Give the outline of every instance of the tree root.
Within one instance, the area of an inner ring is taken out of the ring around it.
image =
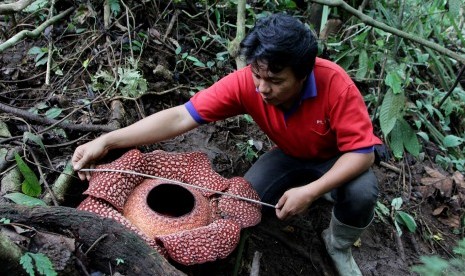
[[[134,233],[118,223],[116,221],[98,216],[92,213],[80,211],[73,208],[65,207],[30,207],[12,204],[2,204],[0,207],[0,218],[6,218],[15,223],[20,223],[32,227],[70,236],[76,240],[77,245],[84,251],[91,249],[87,255],[91,265],[94,268],[111,275],[110,270],[114,273],[116,271],[124,275],[186,275],[172,266],[167,260],[162,257]],[[106,234],[106,236],[91,248],[95,241]],[[117,259],[125,262],[117,264]]]
[[[34,1],[32,0],[20,0],[14,3],[2,4],[0,6],[0,14],[14,13],[17,12],[21,11],[25,8],[31,3]]]
[[[39,36],[47,27],[53,24],[64,17],[70,13],[75,9],[73,8],[69,8],[63,12],[53,17],[52,17],[44,22],[35,29],[32,31],[28,30],[24,30],[18,33],[0,45],[0,53],[20,42],[22,40],[27,37],[31,37],[30,38]]]

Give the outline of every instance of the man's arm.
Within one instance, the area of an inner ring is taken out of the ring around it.
[[[135,123],[129,126],[103,135],[92,141],[78,147],[73,154],[72,161],[74,169],[78,170],[89,166],[93,163],[107,154],[109,150],[119,148],[124,148],[150,144],[156,143],[164,140],[169,139],[186,132],[198,126],[198,124],[192,117],[184,106],[182,105],[158,112]],[[82,180],[90,178],[90,174],[78,172],[78,175]]]
[[[336,162],[331,169],[320,178],[306,185],[291,189],[285,192],[276,205],[276,214],[278,218],[283,219],[305,211],[312,203],[314,201],[327,192],[344,184],[369,169],[374,161],[374,153],[361,153],[349,152],[342,155]]]

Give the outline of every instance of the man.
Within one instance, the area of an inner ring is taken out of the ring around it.
[[[257,191],[263,201],[276,203],[277,218],[284,219],[303,212],[318,198],[325,195],[335,202],[330,226],[322,234],[327,249],[340,275],[362,275],[351,254],[351,246],[373,219],[378,190],[376,178],[370,168],[374,160],[374,145],[382,143],[373,133],[373,128],[361,94],[344,70],[332,62],[317,58],[317,42],[311,31],[297,19],[283,14],[275,14],[260,20],[241,43],[241,50],[249,65],[225,77],[210,87],[194,95],[189,102],[154,114],[134,124],[107,134],[77,148],[72,159],[75,171],[86,167],[106,154],[109,150],[149,144],[172,138],[205,123],[216,121],[240,114],[250,114],[255,121],[277,146],[260,157],[244,176]],[[88,173],[78,172],[81,179],[90,178]]]

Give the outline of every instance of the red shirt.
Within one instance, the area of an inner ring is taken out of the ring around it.
[[[362,96],[358,89],[344,70],[336,64],[327,60],[317,58],[314,69],[306,81],[299,100],[290,111],[285,112],[278,107],[264,103],[254,85],[250,66],[234,72],[223,78],[210,87],[195,94],[185,106],[193,118],[199,123],[205,123],[220,120],[240,114],[249,114],[259,126],[279,148],[287,154],[298,158],[323,160],[328,159],[344,152],[355,151],[372,151],[374,144],[381,144],[381,140],[373,134],[373,127]]]

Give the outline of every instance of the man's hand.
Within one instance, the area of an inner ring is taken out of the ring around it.
[[[303,212],[309,207],[316,198],[312,194],[310,185],[293,188],[285,192],[278,202],[276,206],[276,216],[280,219],[285,219]]]
[[[103,157],[107,154],[108,150],[105,145],[101,138],[97,138],[97,139],[80,146],[76,148],[72,158],[72,164],[75,171],[78,171],[78,175],[81,180],[86,180],[84,179],[90,180],[90,172],[79,172],[79,170],[84,168],[93,167],[94,162]]]

